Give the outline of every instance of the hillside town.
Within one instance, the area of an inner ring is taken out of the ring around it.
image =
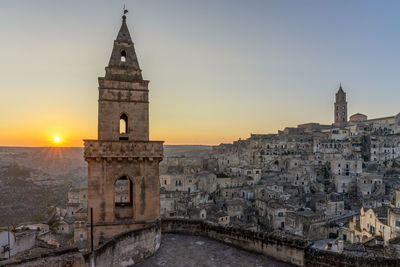
[[[172,90],[163,78],[176,82],[161,64],[143,63],[157,78],[154,93],[156,97],[150,99],[149,83],[140,66],[133,39],[128,29],[127,10],[124,4],[119,31],[112,43],[111,54],[103,75],[97,78],[98,98],[83,94],[81,90],[71,98],[59,93],[57,103],[65,102],[72,113],[71,121],[84,114],[92,114],[82,126],[72,124],[78,140],[65,134],[66,143],[61,142],[63,136],[54,130],[54,141],[50,147],[0,147],[0,266],[119,266],[367,266],[400,266],[400,113],[373,119],[362,113],[348,114],[347,94],[341,84],[332,91],[333,123],[307,122],[279,130],[275,133],[253,133],[247,138],[212,146],[200,145],[167,145],[175,142],[167,136],[152,140],[158,135],[150,135],[150,102],[157,104],[156,111],[165,112],[181,98],[188,103],[201,102],[200,96],[195,96],[190,102],[180,94],[159,94]],[[245,12],[246,4],[237,9],[245,19],[240,21],[234,15],[235,28],[234,39],[219,44],[224,48],[210,54],[226,50],[236,51],[226,55],[230,58],[238,52],[225,44],[249,39],[248,52],[265,35],[277,56],[275,61],[269,54],[265,54],[275,66],[277,61],[285,69],[294,63],[290,54],[294,47],[278,57],[277,49],[291,42],[285,41],[278,45],[271,41],[278,37],[267,30],[270,23],[265,22],[263,31],[250,38],[240,37],[240,27],[250,33],[246,20],[256,19],[256,9]],[[215,72],[221,83],[214,83],[207,74],[210,59],[205,58],[207,71],[197,64],[199,77],[216,87],[233,80],[238,89],[241,85],[234,80],[248,68],[258,68],[250,54],[228,63],[232,65],[239,61],[245,66],[237,73],[229,71],[226,81]],[[36,112],[37,106],[47,106],[38,100],[35,92],[28,111],[48,124],[58,121],[66,123],[62,110]],[[143,41],[144,55],[154,62],[162,62],[160,54],[173,54],[170,44],[163,40],[154,47]],[[198,42],[189,53],[177,47],[192,63],[195,58],[188,57],[203,48],[211,51],[216,43],[214,36],[210,42]],[[165,31],[163,38],[174,33],[160,27],[165,21],[158,23],[155,16],[147,18],[153,25],[149,35],[156,36]],[[74,68],[58,68],[60,73],[68,72],[67,78],[75,82],[81,76],[88,82],[88,74],[74,75]],[[180,42],[187,41],[194,32],[203,38],[202,29],[189,27]],[[177,124],[171,125],[161,133],[188,127],[182,118],[176,118]],[[77,19],[57,14],[57,25],[69,25]],[[80,48],[82,60],[77,66],[90,69],[83,62],[97,63],[83,56],[87,50]],[[180,83],[187,79],[190,84],[205,86],[185,73]],[[101,38],[108,36],[101,24],[94,24]],[[164,116],[154,120],[164,127],[170,123]],[[67,37],[59,39],[68,46],[67,38],[81,40],[63,30]],[[25,43],[31,48],[30,38],[11,40],[15,43]],[[82,27],[82,38],[96,36],[96,31],[89,34]],[[51,119],[41,118],[41,112],[57,114]],[[242,76],[246,90],[250,87],[248,81],[253,76]],[[69,53],[66,47],[55,45],[55,51]],[[93,114],[97,114],[97,136],[91,133],[95,128]],[[162,14],[169,13],[177,7],[162,7]],[[295,79],[286,69],[280,77]],[[272,88],[272,84],[263,83],[257,86],[262,89]],[[197,111],[204,118],[205,107],[202,103]],[[191,108],[183,109],[177,105],[175,109],[180,115]],[[43,128],[33,118],[31,128]],[[94,47],[103,47],[101,43],[84,41]],[[175,20],[180,24],[190,24],[189,19]],[[211,59],[217,71],[220,67],[217,59]],[[135,10],[136,14],[156,12],[153,7],[150,12]],[[284,34],[282,21],[276,31]],[[212,21],[211,12],[203,12],[203,16],[210,16],[208,23]],[[306,27],[296,33],[307,36]],[[195,14],[201,14],[201,8],[194,6]],[[177,136],[182,143],[196,138],[187,139]],[[72,104],[81,101],[82,110]],[[230,15],[223,7],[224,20]],[[35,62],[38,70],[48,69]],[[223,102],[211,94],[207,98]],[[15,66],[30,66],[29,61]],[[29,68],[32,77],[40,76]],[[28,131],[23,135],[25,140],[32,133]],[[93,50],[93,58],[101,58],[98,54]],[[296,38],[296,48],[303,46]],[[211,5],[210,10],[218,9],[218,5]],[[204,133],[216,130],[210,126]],[[226,119],[220,106],[221,119]],[[263,11],[259,19],[268,17]],[[78,27],[88,23],[87,17]],[[262,96],[245,92],[251,97]],[[45,62],[43,52],[39,62]],[[61,147],[72,144],[81,147]],[[265,11],[274,10],[269,4]],[[51,73],[45,77],[58,78]],[[25,33],[14,29],[11,33]],[[222,27],[215,36],[221,36]],[[270,121],[268,127],[277,127]],[[140,38],[147,37],[138,31]],[[337,73],[329,76],[343,77]],[[264,73],[267,68],[259,68]]]
[[[205,221],[227,227],[236,227],[253,231],[283,231],[306,239],[312,247],[342,253],[383,255],[393,257],[400,257],[400,115],[370,119],[365,115],[358,113],[347,118],[346,94],[340,85],[334,106],[334,122],[331,126],[314,123],[301,124],[296,127],[287,127],[276,134],[253,134],[245,140],[240,139],[230,144],[221,144],[209,150],[189,153],[171,153],[160,163],[160,218],[181,218]],[[23,255],[66,246],[74,245],[83,251],[87,251],[88,191],[86,182],[70,185],[67,204],[49,206],[45,219],[38,223],[24,223],[16,225],[13,230],[16,241],[11,255]],[[115,192],[115,202],[124,203],[130,196],[126,180],[118,180]],[[0,258],[7,258],[8,248],[2,247]]]
[[[383,253],[387,254],[390,247],[392,255],[400,255],[397,250],[400,239],[400,113],[394,116],[370,119],[366,115],[358,113],[347,118],[346,94],[340,84],[334,104],[334,123],[330,125],[322,125],[318,123],[308,123],[286,128],[276,134],[252,134],[249,138],[213,147],[213,151],[208,159],[169,158],[161,171],[160,181],[162,190],[161,197],[161,214],[165,217],[180,217],[207,220],[223,225],[238,226],[252,230],[283,231],[303,237],[317,248],[343,252],[344,248],[349,251]]]

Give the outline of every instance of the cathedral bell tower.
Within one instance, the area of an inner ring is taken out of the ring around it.
[[[347,107],[346,94],[343,90],[341,84],[340,85],[339,89],[336,95],[336,100],[334,104],[334,125],[339,127],[344,126],[347,124]]]
[[[95,247],[103,240],[125,231],[146,226],[157,221],[160,216],[160,204],[159,163],[163,157],[163,141],[149,141],[149,114],[148,87],[149,81],[143,80],[135,50],[126,22],[125,14],[122,18],[122,24],[114,43],[112,53],[108,65],[105,69],[105,77],[98,78],[99,87],[98,110],[98,140],[84,140],[84,157],[88,164],[88,219],[90,223],[90,208],[93,208],[93,222],[94,228],[93,235]],[[88,240],[90,240],[90,231],[88,231]]]

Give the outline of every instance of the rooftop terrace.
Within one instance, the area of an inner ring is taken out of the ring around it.
[[[288,264],[279,262],[275,260],[262,255],[249,252],[241,249],[235,248],[214,240],[205,237],[184,235],[168,234],[163,234],[162,239],[161,246],[155,255],[136,265],[140,267],[167,266],[244,266],[267,266],[274,267],[293,266]]]

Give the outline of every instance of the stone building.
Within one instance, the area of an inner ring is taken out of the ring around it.
[[[380,136],[375,136],[375,135],[370,138],[371,142],[370,153],[370,159],[373,161],[386,161],[393,160],[400,157],[400,136],[398,135]]]
[[[362,160],[357,158],[345,158],[343,157],[340,159],[331,160],[330,163],[331,170],[333,174],[338,175],[348,176],[353,175],[358,175],[362,173]]]
[[[87,188],[83,188],[79,189],[77,188],[73,188],[69,190],[68,195],[68,203],[77,203],[85,207],[87,206]]]
[[[310,240],[314,240],[318,239],[327,238],[324,232],[324,237],[320,237],[322,236],[314,230],[326,223],[326,215],[322,212],[313,212],[309,210],[304,211],[287,212],[286,215],[285,226],[285,230],[291,233],[298,235],[303,236]]]
[[[285,225],[285,220],[286,216],[287,208],[284,204],[283,201],[277,200],[269,200],[265,208],[265,215],[268,219],[270,224],[273,229],[284,229]]]
[[[357,177],[353,175],[345,176],[347,175],[334,175],[334,181],[337,194],[338,193],[352,193],[356,192],[357,188]]]
[[[339,89],[336,95],[336,100],[334,106],[334,125],[337,126],[345,126],[347,122],[347,107],[346,94],[343,90],[341,84],[340,85]]]
[[[385,185],[383,182],[383,177],[381,174],[369,173],[363,173],[358,177],[357,178],[357,192],[358,196],[366,198],[368,198],[372,196],[383,196],[385,193]]]
[[[177,203],[179,200],[179,192],[177,191],[173,192],[169,192],[164,190],[161,190],[160,197],[160,213],[161,217],[172,217],[176,216],[177,208]]]
[[[90,209],[93,208],[94,236],[95,247],[103,240],[125,231],[142,227],[157,221],[160,216],[160,197],[159,164],[163,157],[163,141],[149,141],[149,120],[148,81],[143,79],[134,47],[126,22],[126,17],[122,16],[122,24],[115,41],[109,63],[105,70],[105,77],[99,77],[98,122],[98,140],[84,140],[84,157],[88,164],[88,220],[90,220]],[[88,234],[90,229],[88,224]]]
[[[332,128],[330,132],[330,139],[335,140],[345,140],[349,139],[350,131],[346,128],[342,129],[338,128]]]
[[[391,238],[396,238],[394,237],[400,236],[400,209],[398,208],[389,208],[388,211],[388,219],[387,221],[388,225],[391,229]]]
[[[368,116],[360,113],[355,113],[357,114],[353,114],[352,117],[351,115],[349,120],[352,122],[361,122],[366,121],[368,117],[366,117]]]
[[[371,209],[365,210],[361,207],[359,219],[357,216],[353,216],[353,220],[349,222],[348,227],[345,226],[340,229],[340,237],[344,240],[348,240],[353,243],[364,242],[368,240],[374,236],[381,236],[384,240],[386,244],[391,237],[391,227],[382,222],[383,218],[378,218],[377,214]]]

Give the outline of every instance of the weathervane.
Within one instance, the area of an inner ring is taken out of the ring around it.
[[[124,14],[128,13],[128,11],[125,7],[125,3],[123,9],[123,14],[126,15]]]

